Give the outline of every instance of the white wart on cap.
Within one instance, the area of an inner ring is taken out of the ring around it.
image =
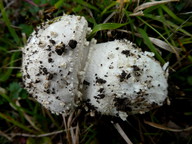
[[[90,32],[87,22],[84,17],[71,15],[66,15],[46,22],[41,24],[32,34],[28,40],[27,45],[23,49],[23,59],[22,63],[23,79],[25,86],[29,93],[33,95],[37,100],[39,102],[54,113],[64,113],[66,114],[72,110],[76,105],[81,98],[81,94],[79,90],[79,84],[84,78],[83,74],[85,69],[86,59],[85,55],[89,53],[89,43],[86,39],[86,35]]]
[[[162,105],[167,96],[167,74],[157,61],[153,58],[154,54],[150,52],[142,52],[140,48],[138,48],[130,42],[125,40],[115,40],[115,41],[98,44],[94,45],[85,78],[84,85],[84,92],[85,100],[91,105],[99,112],[106,115],[118,116],[122,118],[120,119],[126,120],[128,114],[132,114],[143,113],[148,111],[155,107]]]

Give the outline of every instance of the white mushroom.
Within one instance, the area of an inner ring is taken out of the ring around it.
[[[164,101],[167,97],[167,74],[157,61],[153,58],[154,54],[150,52],[142,52],[140,48],[138,48],[130,42],[125,40],[115,40],[115,41],[98,44],[94,45],[85,78],[84,85],[84,99],[91,105],[99,112],[106,115],[118,116],[125,121],[129,113],[130,114],[144,113],[155,107],[162,105]]]
[[[61,113],[68,114],[77,107],[82,100],[84,100],[102,114],[115,116],[119,116],[121,119],[125,120],[129,114],[144,113],[155,107],[162,105],[167,96],[167,78],[168,74],[165,69],[166,65],[162,68],[158,62],[153,58],[154,54],[150,52],[143,52],[133,44],[126,40],[116,40],[112,42],[108,42],[99,44],[95,44],[95,41],[88,42],[85,37],[91,30],[88,26],[87,22],[84,17],[69,15],[64,15],[64,16],[50,20],[42,24],[34,31],[28,40],[27,44],[23,49],[23,59],[22,63],[23,79],[25,87],[38,101],[48,109],[57,114]]]
[[[86,41],[86,36],[90,31],[87,22],[84,17],[71,15],[64,15],[64,16],[50,20],[46,22],[41,24],[32,34],[28,40],[27,45],[23,49],[23,59],[22,64],[23,78],[24,84],[29,93],[33,95],[37,100],[39,102],[54,113],[58,114],[63,113],[67,114],[69,112],[74,108],[81,98],[81,94],[79,86],[79,83],[82,83],[84,77],[84,73],[87,56],[89,52],[90,42]]]

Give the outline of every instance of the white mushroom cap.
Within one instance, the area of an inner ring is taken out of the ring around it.
[[[81,97],[81,94],[79,90],[79,83],[83,81],[84,75],[83,75],[87,57],[86,55],[89,53],[89,48],[90,42],[86,41],[86,36],[90,31],[87,22],[84,17],[71,15],[66,15],[46,22],[41,24],[32,34],[28,40],[27,45],[23,49],[23,61],[22,63],[23,79],[25,86],[29,93],[33,95],[36,99],[48,109],[49,109],[54,113],[64,113],[66,114],[75,107]]]
[[[116,116],[122,117],[120,118],[126,121],[126,117],[130,114],[144,113],[157,106],[161,106],[166,98],[167,96],[167,88],[168,86],[166,73],[157,61],[153,58],[154,54],[150,52],[142,52],[140,48],[136,48],[136,46],[130,42],[125,40],[115,40],[115,41],[98,44],[94,45],[91,58],[89,61],[89,63],[84,83],[85,90],[83,94],[84,94],[84,99],[90,104],[95,107],[96,110],[102,114]]]

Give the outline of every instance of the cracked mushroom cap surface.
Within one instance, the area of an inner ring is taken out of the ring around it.
[[[87,55],[89,52],[89,47],[90,43],[86,39],[86,35],[91,32],[87,22],[84,17],[71,15],[65,15],[43,23],[38,27],[36,29],[29,38],[26,46],[22,49],[23,55],[22,66],[23,80],[25,87],[29,93],[33,95],[34,98],[46,108],[57,114],[62,113],[66,114],[72,110],[78,103],[79,99],[81,99],[81,94],[79,90],[79,83],[83,81],[86,62],[86,57],[83,55]]]
[[[102,114],[115,116],[119,116],[121,119],[126,120],[127,116],[130,114],[144,113],[154,108],[154,107],[161,106],[167,97],[167,86],[168,88],[167,79],[168,73],[161,67],[160,63],[153,58],[154,54],[150,52],[143,52],[133,44],[126,40],[115,40],[115,41],[97,44],[93,48],[91,58],[89,61],[88,67],[85,78],[84,85],[84,99],[93,107]]]

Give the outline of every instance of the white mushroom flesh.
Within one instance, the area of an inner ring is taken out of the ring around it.
[[[99,112],[106,115],[118,116],[125,121],[129,113],[130,114],[144,113],[155,107],[162,105],[167,96],[167,72],[161,67],[159,62],[158,62],[153,58],[154,54],[150,52],[142,52],[140,48],[138,48],[130,42],[125,40],[114,40],[116,41],[98,44],[94,45],[91,56],[86,73],[84,84],[84,100],[88,102],[91,105]]]

